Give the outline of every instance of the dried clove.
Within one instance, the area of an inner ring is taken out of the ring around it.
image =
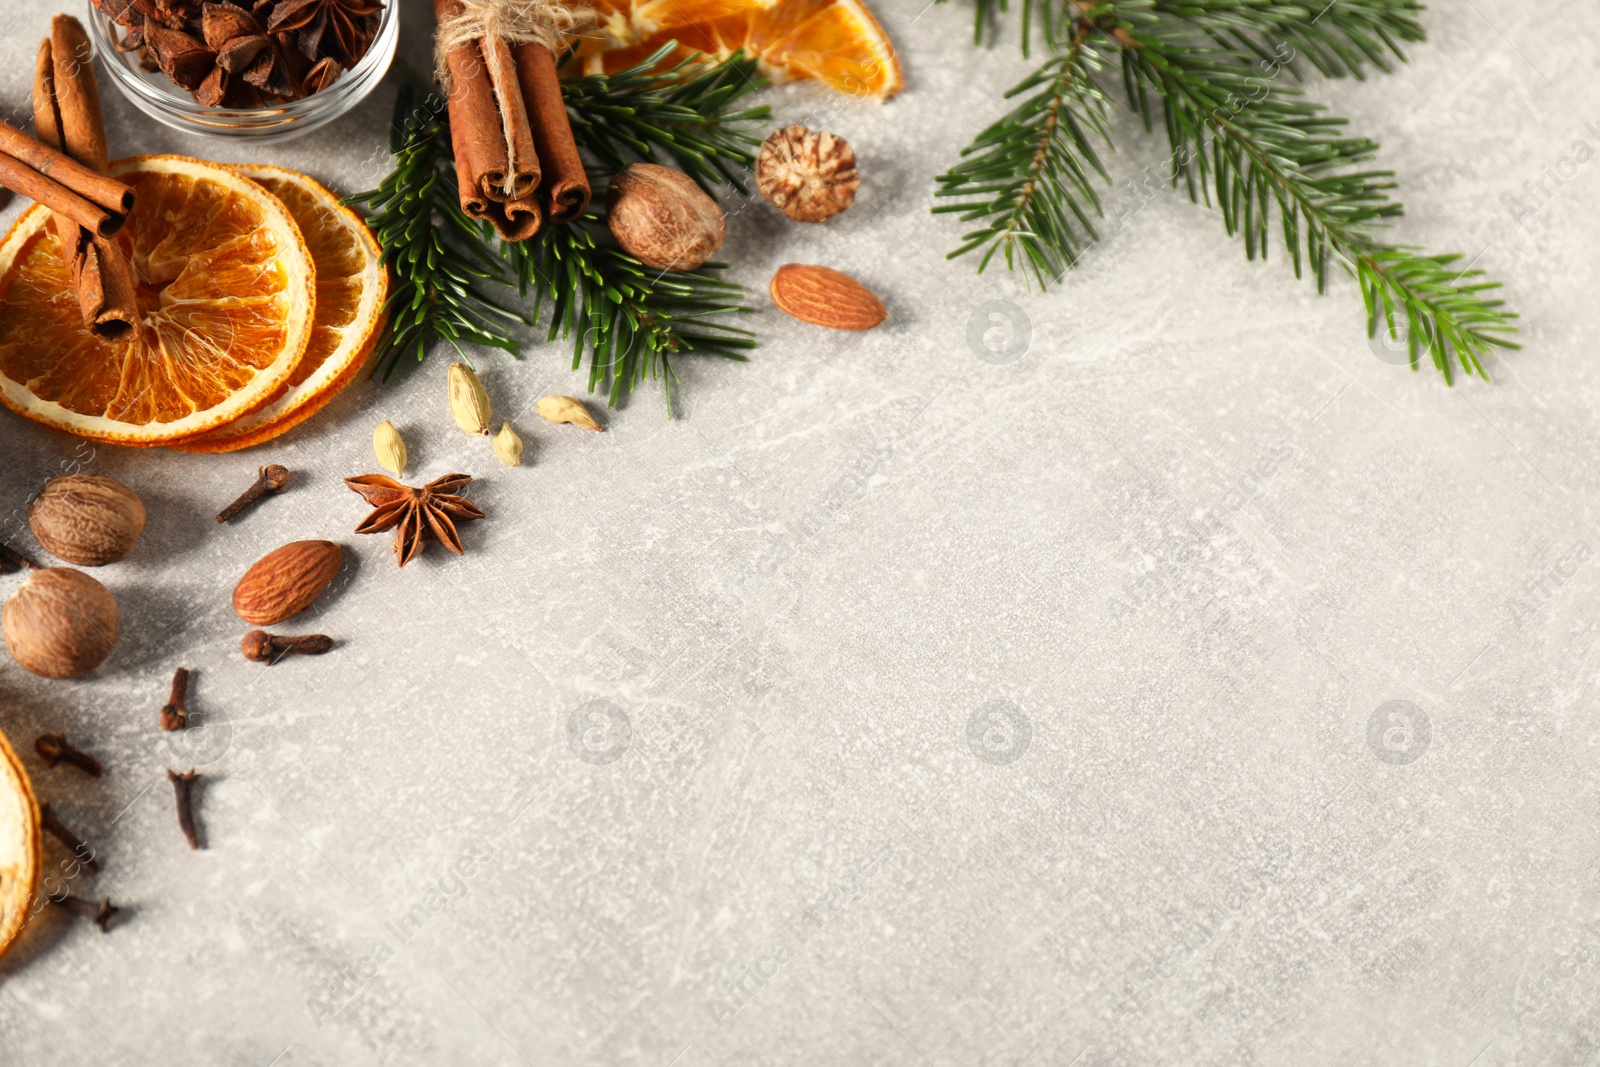
[[[55,837],[65,846],[91,871],[99,872],[101,868],[93,848],[81,839],[60,821],[50,805],[47,803],[40,806],[40,828]]]
[[[104,766],[91,755],[71,745],[61,733],[49,733],[38,736],[35,743],[36,752],[49,768],[53,768],[59,763],[65,763],[77,767],[92,777],[100,777],[104,772]]]
[[[202,848],[194,821],[192,802],[192,784],[201,776],[192,768],[183,775],[168,769],[167,776],[174,788],[178,822],[191,848],[197,850]]]
[[[93,922],[103,934],[108,932],[110,920],[121,910],[112,905],[107,897],[98,902],[68,895],[53,896],[46,898],[52,903],[77,916]]]
[[[333,638],[319,634],[296,636],[274,635],[258,629],[248,632],[241,642],[241,650],[246,659],[258,662],[273,663],[287,654],[321,655],[331,650],[334,646]]]
[[[164,731],[177,731],[187,727],[186,699],[189,673],[188,669],[180,667],[176,669],[172,682],[168,703],[161,708],[160,722]]]
[[[285,466],[273,464],[258,468],[258,479],[247,488],[239,497],[220,512],[215,518],[218,523],[228,522],[252,504],[269,493],[275,494],[280,493],[287,487],[290,481],[290,473]]]
[[[24,554],[0,543],[0,574],[10,573],[24,569],[37,570],[38,566],[34,561]]]

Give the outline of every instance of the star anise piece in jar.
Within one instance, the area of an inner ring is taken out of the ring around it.
[[[429,541],[436,541],[457,555],[465,554],[454,520],[473,520],[485,517],[483,512],[469,501],[453,492],[472,482],[471,475],[449,474],[420,487],[409,487],[385,475],[367,474],[345,479],[346,485],[373,506],[374,510],[354,531],[359,534],[376,533],[397,529],[393,547],[400,567],[417,557]]]
[[[327,56],[338,58],[347,66],[354,65],[370,46],[373,33],[371,16],[382,10],[382,0],[282,0],[271,15],[268,28],[275,32],[299,31],[298,44],[307,58],[314,60]]]

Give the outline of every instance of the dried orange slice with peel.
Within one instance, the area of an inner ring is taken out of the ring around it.
[[[115,344],[95,337],[84,327],[71,278],[44,209],[36,205],[21,215],[0,246],[0,402],[35,422],[104,442],[137,446],[161,444],[213,430],[258,407],[289,378],[311,341],[315,277],[309,253],[290,212],[262,187],[226,168],[179,156],[145,156],[116,162],[110,173],[135,188],[136,206],[116,239],[130,259],[137,287],[140,320],[131,340]]]
[[[0,732],[0,956],[4,954],[15,940],[31,913],[42,867],[39,810],[28,776],[4,735]]]
[[[592,0],[564,0],[569,8],[587,7],[595,13],[597,25],[590,35],[604,39],[605,47],[619,48],[637,45],[663,31],[773,7],[783,0]]]
[[[591,45],[579,51],[583,68],[586,73],[614,73],[645,60],[665,43],[676,42],[679,47],[670,62],[700,51],[723,60],[740,51],[757,59],[762,72],[775,83],[815,78],[844,94],[883,101],[903,88],[903,75],[894,47],[862,0],[780,0],[771,6],[752,5],[737,13],[687,20],[679,26],[666,26],[631,45],[608,32],[603,46]]]
[[[276,438],[317,413],[357,376],[383,330],[389,278],[379,245],[359,216],[341,204],[338,197],[305,174],[267,165],[235,164],[232,168],[263,187],[284,203],[298,224],[310,253],[316,276],[316,302],[311,341],[299,365],[262,406],[207,434],[182,440],[170,446],[185,452],[219,453],[242,449]]]

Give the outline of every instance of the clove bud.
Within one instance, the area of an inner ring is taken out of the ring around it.
[[[290,653],[310,655],[321,655],[331,650],[334,646],[333,638],[318,634],[296,636],[274,635],[258,629],[248,632],[241,642],[241,650],[246,659],[270,664]]]
[[[291,474],[285,466],[273,464],[258,468],[258,478],[239,497],[220,512],[215,518],[218,523],[228,522],[239,514],[249,506],[269,493],[279,494],[289,485]]]
[[[167,776],[174,788],[177,816],[180,827],[191,849],[196,850],[201,848],[197,829],[194,822],[192,790],[193,784],[200,776],[193,768],[182,774],[167,769]]]
[[[75,915],[93,922],[104,933],[108,932],[110,920],[121,910],[112,905],[107,897],[98,902],[66,894],[46,898],[52,903]]]
[[[186,699],[189,675],[189,670],[181,667],[176,669],[171,686],[169,702],[161,708],[160,722],[163,730],[176,731],[187,727]]]
[[[42,734],[36,739],[35,746],[36,751],[48,768],[53,768],[59,763],[65,763],[77,767],[93,777],[100,777],[104,772],[104,766],[91,755],[71,745],[62,734],[56,733]]]

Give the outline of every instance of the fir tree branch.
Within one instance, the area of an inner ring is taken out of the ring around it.
[[[1298,277],[1305,259],[1324,293],[1331,260],[1359,282],[1367,306],[1370,336],[1382,324],[1393,334],[1405,322],[1413,369],[1425,354],[1450,383],[1456,370],[1487,377],[1481,361],[1495,348],[1513,348],[1514,315],[1503,310],[1503,302],[1482,295],[1499,284],[1482,281],[1482,271],[1451,269],[1456,256],[1427,256],[1417,249],[1384,241],[1379,231],[1404,209],[1389,195],[1395,186],[1388,171],[1369,169],[1379,147],[1370,140],[1343,135],[1344,122],[1292,90],[1260,81],[1229,52],[1172,40],[1125,23],[1120,27],[1130,43],[1119,48],[1136,108],[1149,115],[1146,87],[1160,97],[1174,164],[1174,179],[1183,176],[1192,199],[1215,197],[1229,234],[1243,234],[1248,257],[1267,256],[1274,210]]]
[[[547,227],[527,242],[502,246],[524,291],[532,289],[535,295],[533,318],[536,324],[547,300],[551,308],[547,340],[572,339],[574,371],[581,368],[586,349],[590,358],[589,391],[608,384],[611,407],[648,379],[661,379],[670,418],[673,412],[672,388],[677,379],[671,362],[674,357],[693,353],[745,361],[745,352],[757,346],[752,333],[714,320],[721,315],[751,313],[739,304],[743,289],[717,275],[724,265],[712,263],[692,272],[656,272],[620,250],[599,243],[595,235],[606,231],[600,216],[592,212],[570,226]]]
[[[719,63],[702,56],[688,58],[666,70],[657,69],[677,46],[669,43],[642,63],[614,75],[591,75],[561,82],[576,142],[611,173],[636,160],[677,165],[709,192],[723,182],[748,195],[743,178],[753,163],[760,138],[748,133],[747,124],[771,122],[769,106],[737,107],[744,97],[765,85],[754,61],[738,55]]]
[[[1097,61],[1083,49],[1084,37],[1079,34],[1064,54],[1046,63],[1006,95],[1008,99],[1032,92],[1011,112],[984,131],[962,153],[963,161],[938,178],[937,198],[960,198],[934,207],[934,213],[956,213],[963,222],[984,221],[982,226],[963,235],[963,244],[948,256],[952,259],[987,245],[977,267],[981,274],[996,253],[1003,250],[1008,269],[1026,266],[1043,286],[1059,277],[1077,256],[1084,242],[1099,239],[1085,207],[1103,217],[1102,203],[1091,179],[1091,169],[1108,183],[1110,178],[1094,149],[1091,134],[1111,145],[1105,114],[1105,99],[1085,67]]]
[[[1295,63],[1302,57],[1324,75],[1361,77],[1369,66],[1388,72],[1390,58],[1404,59],[1400,43],[1423,40],[1416,0],[1313,0],[1313,7],[1285,0],[1020,0],[1025,14],[1059,53],[1008,95],[1035,93],[966,148],[962,162],[940,178],[936,195],[964,198],[933,209],[986,225],[964,235],[955,257],[988,245],[979,270],[1004,246],[1008,267],[1022,266],[1042,282],[1056,279],[1073,264],[1085,240],[1068,222],[1074,216],[1089,240],[1097,239],[1083,206],[1100,210],[1084,162],[1104,176],[1083,129],[1092,129],[1110,143],[1097,79],[1112,63],[1119,64],[1129,103],[1151,129],[1159,113],[1172,148],[1172,176],[1196,202],[1217,203],[1229,234],[1243,236],[1248,257],[1267,256],[1275,224],[1299,276],[1308,265],[1323,292],[1334,264],[1357,279],[1367,308],[1369,332],[1407,330],[1413,369],[1425,354],[1449,383],[1458,371],[1486,376],[1482,360],[1495,349],[1514,349],[1515,315],[1486,294],[1499,287],[1477,270],[1455,268],[1456,256],[1435,256],[1385,239],[1386,227],[1402,213],[1390,172],[1373,168],[1377,144],[1345,133],[1345,122],[1275,80],[1280,70],[1298,78]],[[979,32],[1007,8],[1007,0],[976,0]]]
[[[1171,16],[1210,36],[1215,45],[1242,56],[1253,55],[1272,70],[1287,63],[1292,71],[1294,60],[1302,57],[1324,76],[1363,78],[1368,64],[1388,74],[1391,59],[1406,60],[1400,42],[1421,42],[1426,36],[1418,18],[1423,6],[1416,0],[1309,0],[1305,3],[1280,0],[1150,0],[1146,9],[1153,14]],[[1116,3],[1116,12],[1128,18],[1136,17],[1140,4]],[[1078,5],[1091,18],[1092,4]]]
[[[376,189],[346,197],[344,203],[362,205],[371,212],[366,221],[383,250],[383,257],[394,281],[384,309],[389,317],[375,347],[374,372],[387,380],[404,354],[411,350],[420,362],[433,342],[443,337],[453,344],[476,343],[516,354],[518,348],[504,324],[528,321],[474,289],[482,282],[510,286],[510,278],[486,250],[484,235],[460,210],[449,148],[449,131],[442,117],[443,103],[434,96],[426,107],[413,112],[414,92],[404,85],[396,101],[393,146],[396,151],[395,168]]]

